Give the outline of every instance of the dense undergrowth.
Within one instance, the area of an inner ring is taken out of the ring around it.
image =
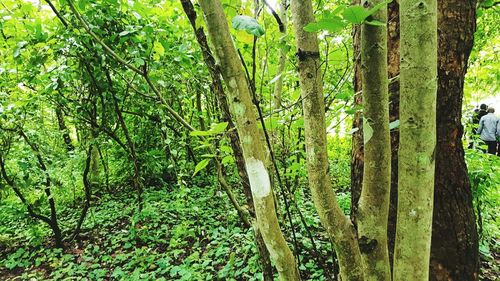
[[[2,280],[261,280],[262,276],[252,231],[243,227],[236,212],[227,197],[216,184],[216,179],[211,176],[211,171],[207,170],[201,175],[188,181],[146,188],[144,195],[144,209],[137,213],[135,193],[125,188],[111,194],[101,191],[94,194],[91,210],[83,225],[81,236],[72,241],[67,241],[63,250],[54,247],[49,228],[45,225],[28,218],[24,207],[12,193],[0,200],[0,275]],[[482,280],[494,280],[498,277],[499,225],[496,215],[500,212],[497,202],[500,179],[498,159],[469,149],[466,153],[474,197],[474,203],[481,235]],[[321,228],[304,183],[300,178],[298,184],[304,188],[295,189],[295,201],[302,211],[303,220],[293,211],[293,230],[287,222],[281,226],[291,239],[290,243],[299,254],[301,274],[304,280],[324,280],[324,268],[335,269],[332,247]],[[337,139],[329,143],[332,175],[346,175],[349,168],[349,141]],[[70,191],[56,193],[67,200],[58,200],[62,229],[68,229],[78,220],[80,199],[71,200]],[[347,214],[350,208],[349,177],[338,177],[333,179],[334,186],[339,192],[338,201]],[[300,175],[305,171],[303,165],[298,165],[294,173]],[[281,216],[285,215],[284,207],[281,203]],[[237,179],[235,175],[233,184],[237,186]]]
[[[473,203],[475,211],[478,231],[480,240],[479,250],[481,259],[481,280],[498,280],[500,276],[500,222],[498,218],[500,211],[500,157],[479,152],[475,150],[467,150],[466,154],[466,158],[473,197]]]
[[[74,240],[65,242],[65,250],[55,248],[51,231],[47,225],[29,218],[26,209],[13,192],[5,189],[0,201],[0,280],[99,280],[262,280],[262,275],[252,231],[244,227],[226,195],[217,184],[213,169],[209,168],[193,179],[189,166],[178,167],[177,181],[161,181],[161,169],[150,171],[149,177],[156,177],[159,184],[146,187],[143,196],[144,206],[141,212],[137,211],[136,194],[130,186],[121,165],[113,165],[114,169],[110,171],[110,182],[118,186],[107,187],[103,184],[95,185],[90,211],[82,227],[82,233]],[[321,227],[305,183],[305,168],[302,158],[299,163],[293,161],[284,177],[294,188],[294,203],[291,207],[293,227],[289,225],[279,187],[275,187],[282,221],[286,222],[281,227],[290,239],[289,243],[300,258],[300,268],[304,280],[324,280],[323,269],[327,268],[331,275],[336,269],[332,247]],[[61,230],[71,231],[79,216],[84,195],[79,184],[77,171],[84,168],[70,163],[79,161],[69,159],[61,162],[60,170],[50,170],[53,177],[61,180],[61,186],[54,188]],[[333,160],[330,169],[338,175],[348,175],[350,142],[346,139],[338,139],[331,142],[329,153]],[[339,192],[339,202],[345,213],[350,210],[349,181],[347,176],[333,178],[333,184]],[[231,183],[240,194],[239,182],[233,166],[228,166]],[[58,177],[66,169],[76,170],[74,178]],[[39,204],[40,211],[47,213],[46,205]],[[73,157],[81,159],[78,153]],[[38,196],[33,193],[28,198]]]
[[[102,280],[106,279],[121,280],[262,280],[252,231],[241,228],[237,215],[226,198],[222,197],[217,189],[209,185],[204,187],[186,188],[179,190],[164,188],[146,192],[144,198],[144,209],[139,213],[135,213],[134,197],[129,194],[124,194],[118,197],[104,196],[95,203],[92,211],[84,225],[84,231],[78,241],[67,242],[67,250],[54,249],[49,240],[43,237],[50,232],[46,227],[29,221],[25,216],[21,205],[1,204],[0,209],[1,218],[4,223],[1,227],[0,275],[5,280],[28,280],[32,278],[39,280]],[[302,269],[309,279],[321,280],[322,271],[316,266],[311,255],[311,245],[301,233],[297,233],[302,254]],[[331,253],[324,237],[317,237],[316,243],[325,256],[323,262],[331,267]],[[77,219],[77,211],[71,206],[64,206],[62,211],[71,218],[63,223],[67,224]]]

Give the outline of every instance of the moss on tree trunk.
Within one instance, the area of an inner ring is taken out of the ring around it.
[[[263,141],[263,134],[257,127],[255,114],[248,83],[244,74],[241,62],[238,56],[230,35],[226,18],[223,11],[222,5],[219,0],[201,0],[200,4],[204,14],[208,29],[221,70],[222,75],[227,87],[228,100],[231,113],[235,120],[237,129],[241,139],[241,144],[254,202],[257,224],[271,257],[275,264],[281,280],[300,280],[298,269],[294,257],[283,236],[277,219],[273,195],[271,188],[269,174],[265,164],[266,158],[266,150]]]
[[[436,102],[437,80],[437,0],[421,0],[417,1],[401,0],[400,5],[401,22],[400,73],[400,132],[398,198],[397,224],[394,259],[394,270],[393,277],[395,281],[404,280],[428,280],[431,238],[434,183],[434,173],[436,138]]]
[[[390,280],[391,275],[388,250],[387,237],[388,216],[390,197],[391,171],[391,149],[389,125],[389,108],[387,66],[387,31],[386,26],[375,26],[364,23],[361,28],[361,63],[363,92],[364,156],[364,179],[359,203],[358,232],[360,248],[365,268],[365,280]],[[387,22],[387,9],[383,8],[373,15],[373,19],[383,22]],[[365,1],[364,6],[372,7],[383,1]]]
[[[303,27],[314,20],[311,0],[297,0],[292,2],[292,15],[297,47],[298,65],[304,116],[305,136],[305,142],[307,154],[307,165],[309,184],[313,200],[321,221],[334,245],[338,257],[342,280],[363,280],[363,272],[360,252],[353,227],[349,219],[345,217],[338,204],[334,193],[332,189],[328,172],[328,161],[326,143],[325,108],[323,97],[322,80],[320,69],[319,47],[316,33],[304,32]]]

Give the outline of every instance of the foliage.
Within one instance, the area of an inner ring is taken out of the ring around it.
[[[47,280],[79,279],[86,280],[262,280],[262,273],[252,231],[243,226],[230,200],[218,185],[215,161],[220,161],[223,173],[239,204],[249,210],[228,136],[233,131],[222,117],[218,98],[213,93],[213,84],[191,27],[179,1],[151,0],[130,1],[100,0],[51,1],[59,15],[45,2],[2,0],[0,9],[0,157],[4,161],[8,180],[12,179],[26,199],[24,204],[4,176],[0,176],[0,279]],[[253,1],[222,0],[233,38],[255,94],[253,102],[259,107],[262,121],[258,124],[268,135],[271,168],[281,228],[299,259],[303,280],[325,280],[325,271],[336,271],[333,248],[320,223],[308,190],[304,144],[304,122],[296,72],[297,58],[293,50],[294,33],[282,33],[269,8],[263,7],[254,15]],[[353,114],[363,109],[353,103],[355,94],[352,89],[353,55],[350,25],[366,23],[377,25],[369,16],[388,3],[369,9],[347,5],[347,1],[327,1],[317,8],[317,21],[308,25],[306,31],[319,32],[328,130],[329,173],[340,205],[346,215],[350,212],[350,185],[351,141],[348,133]],[[481,214],[482,235],[481,250],[484,257],[491,260],[498,251],[498,189],[500,185],[498,159],[471,150],[466,153],[477,215]],[[487,0],[481,5],[476,42],[466,83],[466,101],[497,91],[498,62],[495,58],[499,29],[489,24],[499,18]],[[28,205],[38,214],[50,216],[49,198],[54,198],[57,217],[65,239],[63,249],[56,248],[49,226],[28,214]],[[88,213],[83,218],[80,235],[71,237],[86,203],[86,182],[91,190]],[[273,102],[274,88],[280,78],[283,84],[281,105]],[[201,12],[195,7],[198,15],[194,26],[206,29]],[[280,54],[285,54],[285,71],[279,71]],[[87,31],[76,15],[80,16],[100,42]],[[38,148],[37,153],[21,135],[20,131]],[[173,113],[192,126],[188,131]],[[287,31],[292,30],[290,20],[284,22]],[[399,126],[399,121],[393,121],[391,130]],[[46,195],[48,177],[51,195]],[[41,168],[39,157],[43,159],[46,169]],[[69,3],[74,3],[76,13],[70,8]],[[90,154],[89,168],[85,163]]]

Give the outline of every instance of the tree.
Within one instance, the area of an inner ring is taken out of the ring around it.
[[[475,29],[475,3],[470,2],[464,3],[452,0],[438,2],[438,80],[437,111],[437,134],[433,229],[431,255],[431,280],[477,280],[478,272],[478,239],[472,205],[472,198],[462,144],[463,127],[461,123],[464,77],[467,70],[467,62],[473,43],[473,36]],[[399,121],[399,4],[393,0],[388,6],[389,21],[388,26],[388,68],[390,100],[390,121]],[[362,133],[359,131],[353,134],[352,167],[351,173],[352,187],[352,215],[356,219],[363,174],[363,156]],[[392,253],[396,221],[395,212],[397,205],[397,193],[399,130],[391,130],[392,157],[391,188],[391,202],[389,224],[389,251],[392,261]],[[361,91],[361,64],[357,60],[354,83],[356,93]],[[356,31],[354,43],[355,53],[359,53],[359,31]],[[363,128],[359,116],[355,119],[353,127]],[[361,102],[360,96],[356,96],[357,103]]]
[[[400,60],[400,143],[398,155],[398,196],[397,225],[395,241],[393,279],[397,281],[402,280],[428,280],[432,225],[436,134],[436,110],[437,72],[437,0],[422,1],[417,4],[410,1],[400,1],[400,12],[401,18],[400,27],[401,31]]]
[[[361,55],[363,111],[364,134],[363,138],[365,158],[363,185],[359,205],[358,235],[367,245],[372,243],[373,247],[361,247],[362,258],[366,268],[366,275],[368,280],[390,280],[391,275],[387,234],[388,217],[390,201],[391,163],[391,149],[389,123],[389,118],[387,64],[387,32],[386,25],[378,26],[364,23],[361,27]],[[387,9],[381,9],[371,17],[375,20],[382,22],[387,22]],[[383,1],[366,1],[365,6],[372,7]]]
[[[240,142],[240,137],[237,131],[231,116],[227,99],[222,82],[220,69],[217,65],[210,49],[206,35],[202,26],[196,26],[197,14],[191,0],[181,0],[182,5],[185,12],[188,17],[196,36],[196,39],[202,51],[203,59],[211,76],[212,82],[211,89],[217,99],[221,113],[222,121],[228,123],[227,132],[230,142],[239,176],[243,187],[243,190],[250,213],[254,216],[255,212],[248,175],[245,166],[245,162]],[[258,229],[254,229],[256,242],[259,253],[264,276],[264,280],[273,280],[273,270],[267,249],[260,233]]]
[[[353,226],[350,221],[342,212],[338,204],[334,193],[331,187],[328,171],[328,159],[326,147],[326,132],[322,77],[320,73],[320,59],[318,39],[316,33],[306,32],[303,28],[314,20],[311,0],[298,0],[292,2],[292,17],[296,40],[297,55],[299,63],[298,68],[304,118],[305,136],[305,142],[307,158],[308,179],[312,197],[322,223],[334,245],[338,257],[342,280],[363,280],[363,270],[360,249]]]
[[[220,0],[204,0],[199,2],[204,14],[210,36],[215,49],[215,53],[219,60],[222,75],[228,89],[228,99],[231,112],[235,120],[237,129],[241,139],[241,144],[253,197],[257,221],[257,226],[261,232],[272,260],[274,261],[281,280],[299,280],[300,278],[295,259],[284,238],[279,226],[275,210],[273,194],[271,188],[268,170],[264,164],[266,151],[263,141],[263,133],[257,129],[256,118],[251,97],[249,85],[244,74],[243,69],[230,35],[225,15]]]

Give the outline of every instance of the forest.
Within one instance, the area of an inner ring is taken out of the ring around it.
[[[0,0],[0,280],[199,280],[452,281],[500,280],[500,42],[500,2],[489,0]]]

